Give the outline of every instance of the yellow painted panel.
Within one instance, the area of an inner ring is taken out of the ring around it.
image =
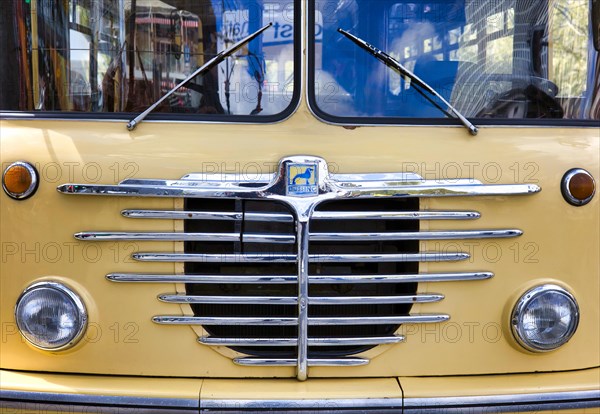
[[[600,389],[600,368],[584,370],[556,373],[513,375],[470,376],[454,377],[403,377],[399,378],[405,398],[423,398],[498,395],[523,394],[580,391],[595,390]]]
[[[0,386],[2,390],[73,394],[158,398],[189,399],[195,400],[199,398],[202,379],[167,378],[154,378],[132,377],[67,375],[40,373],[15,372],[0,369]]]
[[[257,399],[278,400],[328,399],[379,398],[402,398],[402,394],[396,378],[373,378],[369,379],[311,379],[305,382],[300,382],[295,380],[241,379],[228,380],[222,379],[206,379],[203,384],[201,394],[201,400],[253,400]]]

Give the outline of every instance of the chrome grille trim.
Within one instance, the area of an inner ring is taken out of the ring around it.
[[[266,296],[258,296],[254,297],[244,296],[202,296],[171,294],[165,294],[157,296],[161,302],[180,304],[255,304],[278,305],[294,305],[298,304],[298,298],[294,297]],[[420,294],[416,295],[382,296],[371,296],[353,297],[349,296],[339,297],[308,297],[307,304],[314,305],[321,305],[386,304],[427,303],[438,302],[444,299],[444,296],[440,294]]]
[[[247,243],[259,243],[282,244],[294,244],[297,238],[293,235],[267,234],[261,234],[243,233],[242,236],[241,241]]]
[[[312,326],[335,325],[367,325],[390,324],[419,323],[437,323],[444,322],[450,319],[450,316],[445,314],[413,314],[406,316],[372,317],[321,317],[309,318],[309,325]]]
[[[295,359],[258,358],[254,357],[243,357],[241,358],[234,358],[234,363],[245,366],[297,366],[299,362]],[[369,364],[369,359],[352,357],[346,358],[338,358],[308,359],[307,362],[307,366],[313,367],[318,366],[361,366]]]
[[[297,284],[297,276],[293,275],[284,276],[236,275],[174,275],[152,274],[111,273],[106,276],[107,279],[114,282],[127,283],[173,283],[228,284]]]
[[[112,273],[105,276],[109,281],[124,283],[181,283],[192,284],[196,283],[207,284],[297,284],[297,276],[293,275],[272,276],[244,275],[177,275],[155,274]],[[309,275],[309,284],[342,284],[365,283],[408,283],[431,282],[466,281],[489,279],[493,277],[493,272],[466,272],[462,273],[433,273],[411,274],[381,275],[337,275],[333,276]]]
[[[228,346],[232,347],[237,346],[296,346],[298,342],[296,338],[222,338],[210,336],[204,336],[197,339],[201,344],[212,346]],[[406,338],[401,335],[395,335],[391,336],[371,337],[364,337],[316,338],[308,338],[308,346],[348,346],[352,345],[356,346],[373,345],[392,344],[404,342]]]
[[[244,220],[254,222],[262,222],[267,221],[285,223],[293,223],[295,219],[293,215],[289,214],[273,213],[244,213]]]
[[[132,258],[139,261],[154,262],[193,262],[216,263],[295,263],[297,259],[296,255],[292,254],[197,254],[175,253],[133,253]]]
[[[198,342],[205,345],[214,346],[227,346],[231,347],[238,346],[263,346],[267,347],[272,346],[296,346],[298,342],[296,338],[222,338],[211,336],[198,337]]]
[[[381,241],[406,240],[446,240],[469,239],[504,238],[518,237],[524,233],[520,230],[514,229],[502,229],[500,230],[483,230],[429,231],[407,232],[358,233],[311,233],[310,238],[311,241]]]
[[[233,242],[241,240],[240,234],[232,233],[179,233],[173,232],[169,233],[149,232],[142,232],[138,233],[132,232],[81,232],[75,234],[74,237],[79,240],[96,241],[193,241],[216,242]]]
[[[212,212],[190,211],[166,210],[147,210],[138,209],[134,210],[124,210],[120,213],[125,217],[129,218],[148,219],[190,220],[220,220],[229,221],[242,220],[256,222],[262,222],[266,221],[288,223],[294,223],[294,216],[290,214],[272,213],[249,213],[225,212]]]
[[[298,318],[248,317],[227,318],[165,315],[159,315],[152,318],[153,322],[160,324],[177,325],[259,325],[267,326],[270,325],[293,326],[298,326]],[[336,325],[372,325],[414,323],[437,323],[449,320],[451,316],[444,314],[413,314],[404,316],[368,317],[308,317],[308,326]]]
[[[493,277],[493,272],[467,272],[463,273],[432,273],[410,274],[382,275],[347,275],[323,276],[317,275],[308,277],[311,284],[341,284],[364,283],[406,283],[429,282],[467,281],[489,279]]]
[[[427,211],[375,211],[371,212],[359,211],[348,212],[344,211],[315,211],[310,219],[323,220],[471,220],[481,218],[481,213],[473,211],[439,211],[429,210]]]
[[[206,317],[184,316],[176,316],[160,315],[152,318],[153,322],[160,324],[175,325],[251,325],[255,326],[259,325],[266,326],[297,326],[297,318],[279,318],[241,317],[237,318],[221,317]]]
[[[308,336],[309,317],[308,313],[309,295],[309,277],[308,277],[310,257],[309,250],[309,243],[310,235],[308,218],[312,212],[312,207],[305,216],[300,217],[297,223],[298,253],[298,300],[297,304],[298,314],[298,334],[296,371],[298,380],[305,381],[308,377]]]
[[[221,255],[215,254],[164,253],[154,252],[156,253],[136,253],[132,254],[132,258],[139,261],[162,262],[194,262],[217,263],[254,263],[258,262],[267,263],[293,263],[297,261],[297,256],[292,254],[225,254]],[[309,255],[309,262],[314,263],[338,263],[361,262],[432,262],[459,261],[469,259],[471,255],[461,252],[454,253],[432,252],[423,252],[425,253],[376,254],[371,255],[367,254],[346,254],[324,255]]]
[[[253,304],[276,305],[296,305],[298,301],[296,297],[276,297],[264,296],[260,297],[238,296],[197,296],[189,295],[166,294],[157,296],[161,302],[180,304]]]
[[[134,210],[124,210],[120,213],[125,217],[129,218],[150,219],[158,219],[181,220],[191,219],[196,220],[242,220],[243,216],[243,213],[227,212],[210,212],[188,211],[155,210],[145,210],[138,209]]]
[[[258,199],[281,199],[281,196],[270,193],[271,187],[249,188],[232,185],[199,187],[179,186],[168,183],[164,185],[131,185],[127,184],[109,185],[68,184],[60,185],[57,189],[60,193],[67,194],[117,196],[183,198],[214,198],[235,199],[239,198]],[[539,186],[531,184],[503,184],[485,185],[473,183],[462,185],[457,185],[453,182],[432,185],[425,182],[420,185],[410,185],[366,187],[357,187],[337,188],[336,193],[339,198],[367,198],[390,197],[400,198],[405,197],[427,198],[434,197],[459,197],[492,196],[525,195],[537,193],[541,190]],[[334,184],[332,180],[329,184],[334,188]]]
[[[295,244],[295,236],[291,235],[265,234],[241,234],[235,233],[194,233],[172,232],[168,233],[148,232],[82,232],[74,234],[74,237],[79,240],[96,241],[191,241],[214,242],[238,242],[242,241],[248,243]]]
[[[366,359],[340,358],[309,358],[308,347],[327,331],[313,327],[317,337],[309,337],[308,326],[349,326],[368,325],[378,325],[370,329],[378,335],[403,323],[437,323],[450,319],[447,314],[410,314],[410,305],[371,305],[379,308],[378,312],[342,312],[337,316],[316,312],[314,317],[308,317],[308,285],[339,284],[409,283],[489,279],[493,273],[484,271],[457,273],[418,274],[418,262],[449,262],[469,259],[469,253],[421,251],[414,237],[455,239],[517,237],[522,231],[513,229],[478,230],[431,230],[419,232],[418,220],[473,220],[482,216],[476,211],[419,211],[419,202],[410,198],[491,196],[502,202],[499,196],[533,195],[542,189],[532,184],[484,184],[474,179],[444,180],[427,180],[412,173],[330,174],[325,160],[311,156],[295,156],[282,159],[275,173],[250,176],[238,174],[189,174],[178,180],[130,179],[114,185],[63,184],[56,189],[61,193],[70,194],[142,197],[186,198],[186,209],[203,210],[200,199],[216,200],[208,209],[219,209],[223,204],[233,211],[124,210],[124,217],[184,220],[185,229],[203,233],[202,229],[223,229],[223,233],[235,232],[241,238],[228,245],[207,244],[203,246],[186,241],[185,253],[155,252],[136,252],[131,257],[142,262],[183,262],[188,275],[108,274],[107,280],[123,282],[168,283],[189,283],[185,290],[195,293],[197,297],[215,294],[219,301],[219,286],[197,286],[197,284],[297,284],[297,298],[290,298],[290,303],[296,300],[297,313],[287,311],[279,317],[239,317],[245,313],[233,309],[221,314],[214,304],[191,305],[195,315],[204,315],[199,309],[212,309],[205,317],[160,315],[152,318],[155,323],[173,325],[206,325],[209,333],[225,332],[224,338],[234,331],[210,329],[211,325],[294,326],[298,329],[263,330],[259,332],[280,332],[274,335],[256,334],[289,339],[290,332],[296,332],[297,355],[283,350],[287,358],[262,358],[250,348],[248,358],[238,358],[235,362],[245,365],[293,365],[297,367],[297,379],[306,379],[310,365],[368,364]],[[369,231],[360,234],[362,223],[347,223],[349,243],[340,241],[336,226],[337,220],[380,220],[386,223],[368,224]],[[271,222],[296,224],[293,242],[290,237],[276,238],[283,231]],[[283,204],[282,208],[245,208],[264,201]],[[263,226],[243,224],[262,220],[275,233],[263,235]],[[250,286],[245,300],[254,301],[262,292]],[[258,242],[243,247],[244,233],[243,228]],[[397,285],[399,290],[415,297],[413,287]],[[363,249],[364,241],[375,240],[382,245]],[[393,291],[383,289],[379,300],[390,298]],[[203,223],[197,220],[231,221],[231,223]],[[286,298],[295,291],[288,287],[280,298]],[[315,235],[312,241],[308,227],[314,222]],[[327,286],[318,286],[316,291],[329,292]],[[333,293],[324,293],[318,300],[325,300]],[[352,354],[334,350],[334,356]],[[259,331],[251,330],[241,340]],[[356,297],[364,297],[358,286]],[[340,201],[349,201],[347,210]],[[233,205],[220,200],[233,200]],[[309,275],[309,264],[312,271],[317,274]],[[342,315],[358,315],[362,317],[347,317]],[[429,299],[441,299],[439,294]],[[297,251],[289,246],[296,243]],[[406,219],[407,223],[393,222]]]
[[[338,263],[361,262],[434,262],[457,261],[465,260],[470,258],[470,254],[461,252],[454,253],[432,252],[424,252],[422,253],[378,254],[342,254],[320,255],[310,255],[310,261],[316,263]]]
[[[415,295],[383,296],[368,296],[354,297],[350,296],[332,297],[309,297],[308,301],[310,305],[346,305],[359,304],[363,305],[372,304],[394,304],[417,303],[427,303],[438,302],[444,299],[444,296],[440,294],[419,294]]]

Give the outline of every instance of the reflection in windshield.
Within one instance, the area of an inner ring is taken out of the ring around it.
[[[314,5],[315,32],[322,32],[322,39],[314,39],[314,99],[318,110],[335,117],[422,118],[441,118],[445,115],[419,94],[412,82],[385,68],[343,39],[336,30],[340,27],[377,45],[431,86],[465,116],[479,118],[530,118],[597,119],[600,112],[598,106],[598,53],[590,46],[590,2],[586,0],[527,0],[481,1],[449,0],[404,2],[396,0],[328,0]]]
[[[32,0],[24,1],[10,0],[3,8],[0,30],[7,30],[8,53],[0,56],[0,67],[7,78],[2,81],[3,91],[0,109],[19,110],[106,112],[141,112],[213,57],[219,50],[223,50],[272,21],[273,30],[215,68],[179,90],[157,108],[157,112],[221,115],[271,115],[283,112],[290,105],[294,84],[294,0],[288,0],[70,0],[64,1]]]

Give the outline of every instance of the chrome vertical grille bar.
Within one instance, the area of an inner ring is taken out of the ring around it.
[[[310,238],[308,218],[298,219],[297,226],[298,256],[298,325],[297,368],[297,379],[303,381],[307,379],[308,375],[308,306],[309,302],[308,293],[309,279],[308,275],[309,257],[309,242]]]

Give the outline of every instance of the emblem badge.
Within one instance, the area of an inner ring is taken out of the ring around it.
[[[317,163],[288,163],[286,167],[287,195],[294,196],[313,196],[318,195],[318,167]]]

